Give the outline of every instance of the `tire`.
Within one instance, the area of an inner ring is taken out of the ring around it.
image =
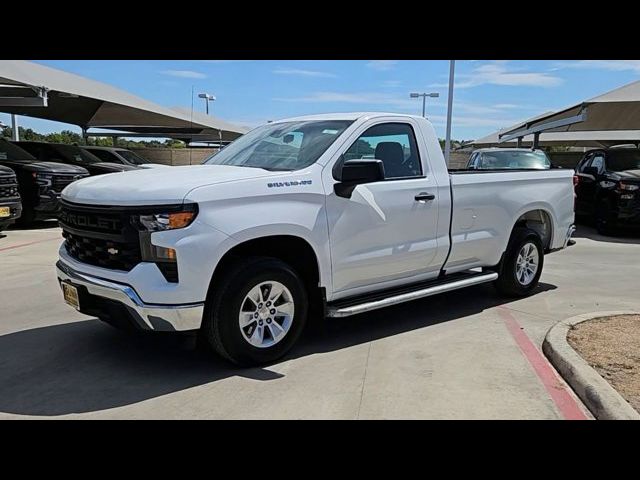
[[[544,251],[540,237],[535,231],[528,228],[517,228],[512,234],[502,263],[499,270],[499,276],[495,283],[497,290],[502,294],[513,297],[523,297],[529,295],[537,286],[542,272],[544,260]],[[521,255],[531,260],[523,264],[520,260]]]
[[[605,199],[599,201],[596,207],[595,214],[595,225],[597,230],[599,234],[607,236],[614,235],[615,231],[612,220],[611,210],[611,206],[609,201]]]
[[[307,320],[308,298],[303,282],[296,272],[287,264],[275,258],[263,257],[253,257],[237,263],[225,272],[225,280],[213,288],[207,301],[201,333],[204,343],[224,358],[240,366],[257,366],[273,362],[284,356],[293,346],[304,329]],[[268,305],[275,295],[277,298],[272,305]]]

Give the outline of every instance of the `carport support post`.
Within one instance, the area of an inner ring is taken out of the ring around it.
[[[517,140],[517,148],[522,148],[522,137],[518,137]]]
[[[539,146],[539,140],[540,132],[536,132],[535,134],[534,132],[534,137],[532,145],[532,150],[534,150],[538,148]]]
[[[117,136],[113,136],[112,139],[112,145],[115,147],[117,147],[118,138]]]
[[[88,145],[88,136],[87,131],[85,127],[81,127],[82,132],[81,132],[83,140],[84,140],[85,145]]]
[[[18,141],[20,140],[19,135],[19,128],[17,120],[17,116],[15,114],[11,114],[12,128],[12,140],[14,141]]]

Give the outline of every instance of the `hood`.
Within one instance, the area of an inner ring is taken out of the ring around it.
[[[84,168],[79,166],[54,162],[36,161],[21,161],[3,160],[2,164],[11,168],[14,170],[23,170],[39,172],[52,173],[75,174],[88,174],[88,171]]]
[[[89,168],[93,168],[97,171],[108,172],[120,172],[133,170],[137,170],[139,168],[133,166],[120,164],[116,163],[106,162],[97,162],[89,164]]]
[[[181,203],[189,191],[198,187],[228,182],[273,176],[282,176],[283,172],[273,172],[257,168],[241,167],[218,165],[195,165],[193,166],[179,166],[167,168],[150,168],[127,172],[120,175],[95,176],[75,182],[66,187],[62,194],[63,198],[71,202],[79,203],[126,206],[131,205],[153,205]]]
[[[635,170],[630,170],[615,172],[615,175],[621,179],[622,180],[635,180],[640,182],[640,170],[638,169],[633,169]]]
[[[155,168],[161,168],[170,167],[170,165],[153,163],[148,163],[146,164],[141,164],[136,166],[140,168],[142,169]]]

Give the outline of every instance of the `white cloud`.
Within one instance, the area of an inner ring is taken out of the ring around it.
[[[308,77],[316,77],[335,78],[336,76],[335,74],[328,72],[311,70],[297,69],[285,69],[281,68],[273,71],[274,74],[285,75],[292,75]]]
[[[640,74],[640,60],[579,60],[581,61],[561,62],[557,64],[558,69],[563,68],[592,69],[611,71],[632,71]]]
[[[384,93],[368,92],[353,93],[335,92],[325,92],[315,92],[302,97],[281,97],[272,99],[277,101],[294,102],[319,103],[336,103],[363,104],[371,106],[390,106],[407,109],[408,108],[414,109],[417,103],[413,100],[394,95]]]
[[[402,81],[398,80],[386,80],[388,81],[384,81],[382,84],[383,87],[388,87],[392,88],[399,87],[402,85]]]
[[[206,74],[200,72],[189,70],[165,70],[161,72],[159,72],[165,75],[182,78],[201,79],[207,78]]]
[[[563,79],[548,73],[538,72],[524,72],[520,70],[510,69],[506,61],[496,61],[481,65],[474,68],[470,74],[457,74],[456,79],[455,88],[470,88],[488,84],[493,85],[510,86],[554,87],[563,83]],[[448,84],[431,84],[430,87],[434,88],[447,88]]]
[[[379,71],[389,71],[396,67],[397,61],[393,60],[374,60],[369,62],[365,65],[369,68]]]

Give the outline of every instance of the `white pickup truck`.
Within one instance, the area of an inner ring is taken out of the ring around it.
[[[252,365],[275,361],[291,348],[304,328],[310,306],[320,306],[328,317],[343,317],[443,292],[491,281],[504,294],[523,297],[535,289],[542,270],[544,254],[565,247],[573,231],[573,171],[565,170],[448,171],[434,128],[422,117],[383,113],[343,113],[301,117],[274,122],[254,129],[200,165],[136,171],[93,177],[72,183],[63,192],[60,222],[65,240],[60,249],[57,270],[65,300],[80,311],[113,324],[155,331],[200,330],[201,339],[218,353],[237,364]]]

